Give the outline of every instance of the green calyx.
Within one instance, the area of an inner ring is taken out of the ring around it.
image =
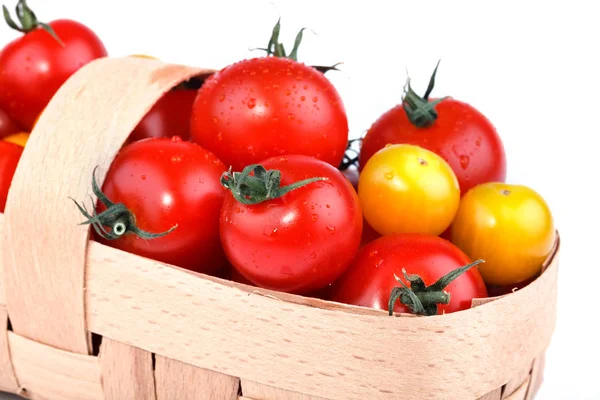
[[[14,21],[10,15],[9,11],[5,5],[3,5],[3,12],[6,23],[13,29],[23,33],[28,33],[40,27],[50,34],[61,46],[65,46],[61,39],[57,35],[50,25],[46,23],[38,21],[36,15],[27,4],[25,0],[19,0],[16,6],[15,11],[17,17],[20,23],[20,26]]]
[[[417,127],[424,128],[432,125],[438,119],[438,114],[435,108],[438,104],[449,97],[447,96],[433,101],[429,101],[429,96],[434,88],[436,75],[439,64],[439,60],[432,74],[426,91],[423,97],[420,97],[412,88],[410,84],[410,78],[408,78],[405,86],[403,99],[402,100],[403,107],[410,122]]]
[[[94,168],[92,180],[92,190],[99,200],[107,209],[98,215],[92,206],[92,215],[88,212],[84,205],[80,205],[78,202],[71,198],[80,211],[87,219],[79,225],[90,224],[94,229],[98,235],[107,240],[114,240],[119,238],[126,234],[130,233],[134,234],[143,239],[155,239],[166,235],[176,229],[177,225],[164,232],[158,233],[151,233],[140,229],[136,226],[135,217],[131,211],[122,203],[114,203],[106,197],[97,184],[95,177],[95,172],[97,168]],[[106,226],[111,227],[110,232],[105,228]]]
[[[222,174],[220,182],[222,186],[231,191],[234,198],[239,202],[246,205],[258,204],[268,200],[279,198],[288,193],[299,188],[318,181],[326,180],[328,178],[319,177],[311,178],[299,181],[286,186],[281,187],[281,173],[277,170],[266,170],[261,164],[253,164],[244,168],[242,172],[232,172],[231,168],[226,172]]]
[[[405,269],[401,269],[405,279],[411,284],[409,288],[398,276],[394,276],[400,285],[399,287],[394,287],[391,292],[388,305],[389,316],[393,315],[394,305],[398,300],[405,305],[415,314],[429,316],[438,314],[438,304],[449,304],[451,295],[444,290],[450,283],[473,267],[485,261],[480,259],[450,272],[431,285],[427,287],[419,275],[411,275],[407,274]]]
[[[292,50],[288,55],[283,44],[279,42],[279,36],[281,28],[281,19],[279,18],[272,31],[272,35],[266,48],[258,48],[253,50],[261,50],[266,52],[268,56],[272,56],[291,59],[298,62],[297,55],[299,47],[302,41],[305,28],[300,29],[296,36]],[[338,66],[343,63],[339,62],[331,66],[312,66],[318,71],[324,74],[327,72],[332,70],[339,71]]]

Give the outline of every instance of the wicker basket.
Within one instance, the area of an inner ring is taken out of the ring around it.
[[[385,312],[264,290],[179,269],[89,241],[89,227],[79,225],[81,216],[67,197],[84,198],[89,194],[89,179],[96,164],[100,184],[118,150],[139,121],[164,92],[183,81],[215,71],[169,64],[154,60],[131,58],[106,58],[89,63],[64,84],[43,113],[17,167],[4,215],[0,219],[0,267],[0,389],[34,399],[160,399],[303,399],[456,399],[517,400],[533,398],[542,380],[545,352],[555,327],[558,240],[541,276],[522,290],[500,298],[475,300],[472,309],[442,316],[420,317],[405,315],[389,316]],[[98,356],[93,350],[92,338],[102,340]]]

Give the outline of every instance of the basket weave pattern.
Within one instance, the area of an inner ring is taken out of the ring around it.
[[[190,77],[211,74],[212,70],[165,64],[157,60],[104,58],[86,65],[64,84],[43,113],[23,153],[12,184],[4,216],[0,215],[0,390],[35,399],[157,399],[285,399],[456,399],[515,400],[532,399],[543,381],[544,353],[555,326],[558,241],[542,275],[527,287],[506,297],[475,300],[472,309],[457,313],[424,318],[407,315],[388,317],[388,313],[254,288],[186,271],[89,241],[89,226],[80,226],[80,215],[68,198],[84,199],[89,195],[92,172],[97,165],[99,185],[124,140],[163,93]],[[92,354],[92,332],[103,339],[98,356]]]

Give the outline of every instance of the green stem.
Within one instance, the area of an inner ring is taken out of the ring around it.
[[[450,294],[444,290],[450,283],[473,267],[485,261],[480,259],[452,271],[442,277],[432,285],[426,286],[420,275],[411,275],[407,274],[406,270],[402,269],[404,277],[409,283],[409,288],[399,277],[395,276],[395,280],[401,285],[392,289],[388,303],[388,309],[389,315],[393,315],[393,311],[396,301],[399,301],[410,309],[414,314],[430,316],[438,314],[438,304],[449,304],[450,300]]]
[[[98,215],[94,207],[92,207],[93,212],[90,214],[84,205],[79,203],[71,198],[79,210],[87,219],[79,225],[90,224],[94,229],[98,235],[107,240],[115,240],[126,234],[130,233],[134,234],[143,239],[153,239],[165,236],[177,228],[177,224],[168,230],[160,233],[151,233],[138,228],[135,221],[135,215],[122,203],[113,203],[101,190],[95,178],[96,167],[93,172],[92,181],[92,190],[98,199],[107,209]],[[111,227],[110,232],[105,228],[106,226]]]
[[[26,34],[39,28],[43,29],[47,32],[63,47],[65,47],[65,45],[55,32],[51,26],[46,23],[39,21],[31,8],[27,4],[26,0],[19,0],[16,6],[15,11],[17,17],[21,25],[19,26],[12,18],[9,11],[5,5],[3,5],[3,12],[4,18],[9,27],[13,29]]]
[[[420,97],[411,87],[409,77],[405,86],[405,92],[402,101],[403,107],[410,122],[417,127],[422,128],[431,126],[438,118],[436,107],[439,103],[450,97],[447,96],[433,101],[429,101],[429,97],[435,85],[435,80],[440,61],[439,60],[432,74],[426,91],[423,97]]]
[[[244,168],[242,172],[233,172],[230,170],[222,174],[221,179],[221,185],[230,191],[236,200],[243,204],[249,205],[261,203],[268,200],[279,198],[290,192],[299,188],[315,182],[328,179],[320,177],[311,178],[299,181],[286,186],[281,187],[281,173],[277,170],[266,170],[261,164],[253,164]]]

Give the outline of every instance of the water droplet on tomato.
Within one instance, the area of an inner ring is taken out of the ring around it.
[[[217,136],[217,140],[220,141],[222,141],[223,140],[223,136],[222,132],[218,132]]]
[[[384,174],[385,179],[390,180],[392,180],[394,177],[394,173],[391,171],[389,171]]]
[[[329,232],[334,233],[335,233],[336,229],[335,226],[329,225],[326,228]]]
[[[269,107],[269,103],[267,101],[266,103],[265,101],[264,106],[268,108]]]
[[[266,225],[263,230],[263,235],[268,236],[266,237],[271,237],[277,233],[277,227]]]
[[[240,211],[241,211],[239,207],[235,207],[234,210],[235,213],[240,213]]]
[[[311,217],[313,222],[316,222],[318,219],[318,215],[316,214],[312,214],[312,216]]]
[[[212,120],[214,124],[218,123],[219,120],[218,119],[216,116],[213,116]]]
[[[288,119],[291,121],[295,119],[295,118],[294,114],[289,113],[288,115]]]
[[[480,147],[481,145],[481,139],[479,138],[477,139],[476,139],[475,143],[477,147]]]
[[[306,99],[306,97],[305,96],[301,96],[300,99],[301,101],[305,101]]]
[[[182,140],[183,139],[179,136],[175,135],[176,136],[172,136],[171,139],[172,142],[181,142]]]
[[[172,156],[171,158],[171,162],[176,163],[182,162],[180,161],[182,160],[181,156]]]
[[[373,257],[377,255],[378,253],[378,251],[376,250],[371,250],[369,254],[370,257]]]
[[[220,102],[223,102],[225,99],[225,95],[221,95],[219,99]]]
[[[312,98],[312,100],[314,103],[318,102],[318,96],[317,98],[316,96]]]
[[[141,179],[144,180],[146,180],[147,176],[146,178],[146,175],[141,175]]]
[[[265,68],[262,70],[263,74],[268,74],[269,73],[269,69],[267,68]]]
[[[330,208],[331,207],[330,204],[326,204],[326,208]]]
[[[247,107],[250,109],[253,109],[256,105],[256,99],[254,98],[250,98],[252,99],[249,99],[247,103]]]
[[[286,96],[290,96],[291,94],[291,90],[287,89],[285,92]]]
[[[469,165],[470,159],[469,157],[465,155],[461,155],[459,158],[460,162],[460,164],[463,170],[467,169]]]
[[[312,252],[310,255],[311,260],[312,259],[316,259],[317,257],[317,256],[316,252]]]

